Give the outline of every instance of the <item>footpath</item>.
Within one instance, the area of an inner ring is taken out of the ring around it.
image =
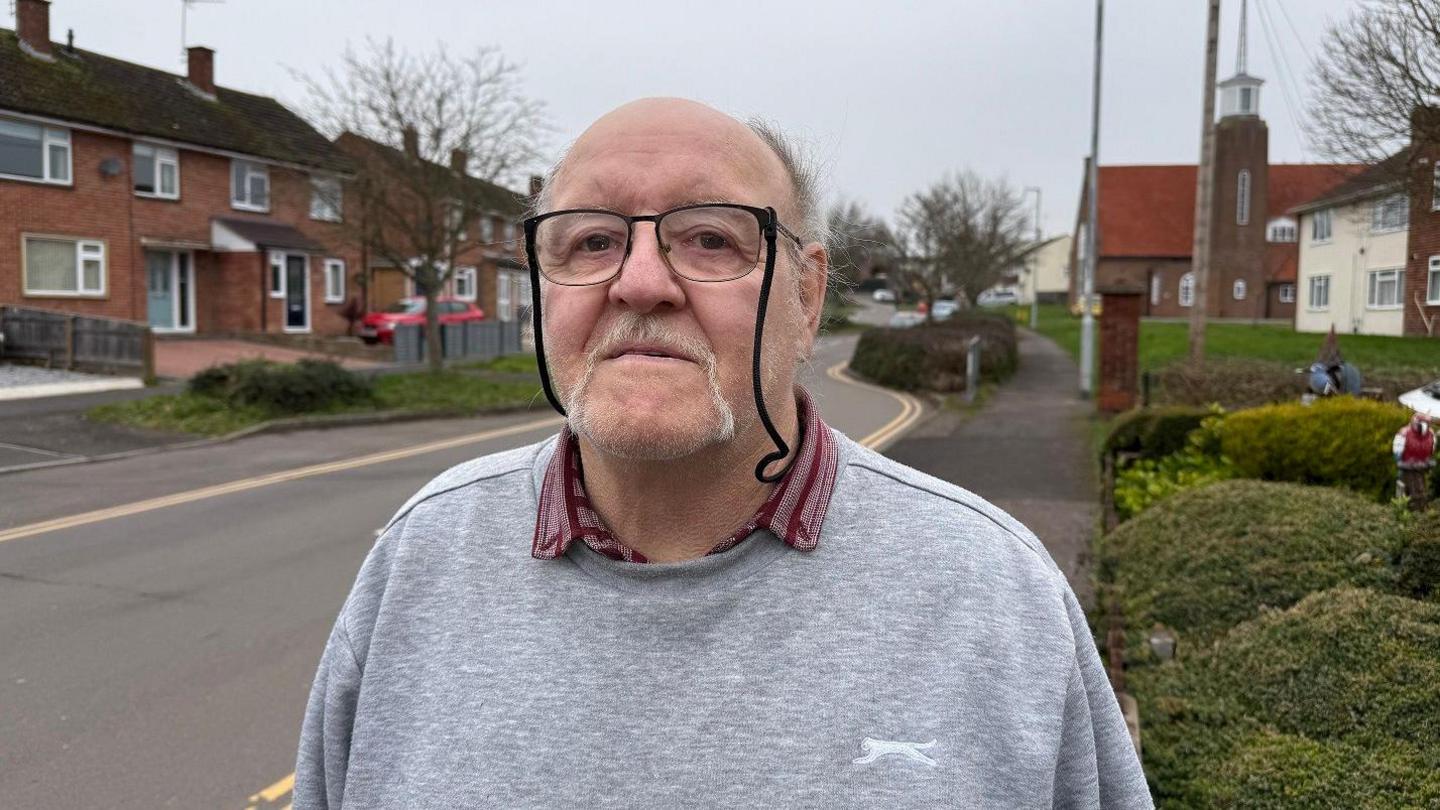
[[[978,411],[967,416],[943,412],[888,448],[886,456],[968,489],[1002,508],[1033,531],[1055,559],[1083,605],[1089,609],[1094,598],[1090,578],[1090,550],[1098,513],[1098,485],[1094,463],[1089,451],[1087,418],[1094,404],[1078,397],[1078,368],[1065,351],[1048,339],[1020,328],[1020,367],[1012,378],[997,388]]]

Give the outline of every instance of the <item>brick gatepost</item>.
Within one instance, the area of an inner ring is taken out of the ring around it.
[[[1143,308],[1143,290],[1128,287],[1117,287],[1101,290],[1102,313],[1100,319],[1099,352],[1099,378],[1097,407],[1103,413],[1119,413],[1133,408],[1137,401],[1139,378],[1138,343],[1141,313]]]

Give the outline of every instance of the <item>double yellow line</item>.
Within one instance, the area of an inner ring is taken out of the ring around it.
[[[841,383],[875,391],[896,399],[902,406],[901,412],[888,423],[857,442],[874,450],[883,450],[889,443],[911,427],[923,414],[923,406],[917,397],[860,381],[847,373],[848,361],[844,361],[826,369],[827,376]]]

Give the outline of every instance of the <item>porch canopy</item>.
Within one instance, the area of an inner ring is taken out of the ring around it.
[[[250,252],[268,249],[286,249],[309,253],[325,253],[324,246],[287,224],[269,220],[230,218],[212,218],[211,232],[213,249],[218,251],[235,252]]]

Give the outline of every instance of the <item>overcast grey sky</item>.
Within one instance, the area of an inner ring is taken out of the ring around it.
[[[524,0],[230,0],[191,6],[188,42],[216,48],[216,83],[276,97],[303,112],[304,93],[287,68],[315,71],[366,37],[391,37],[405,49],[451,48],[461,52],[492,43],[523,65],[527,91],[545,101],[556,130],[551,144],[556,153],[598,115],[632,98],[655,95],[689,96],[741,117],[761,114],[807,142],[824,166],[830,194],[854,198],[888,219],[906,195],[925,186],[946,170],[968,167],[1042,190],[1046,232],[1067,232],[1073,222],[1089,135],[1094,7],[1092,0],[1022,0],[741,2]],[[1198,154],[1205,0],[1108,0],[1106,7],[1101,163],[1194,163]],[[1261,111],[1269,124],[1272,162],[1320,160],[1304,146],[1280,87],[1287,80],[1308,94],[1309,58],[1316,54],[1328,23],[1347,16],[1357,0],[1250,0],[1250,72],[1266,79]],[[180,0],[53,0],[52,37],[59,41],[73,27],[77,46],[181,73]],[[1220,76],[1234,71],[1240,0],[1223,0]]]

